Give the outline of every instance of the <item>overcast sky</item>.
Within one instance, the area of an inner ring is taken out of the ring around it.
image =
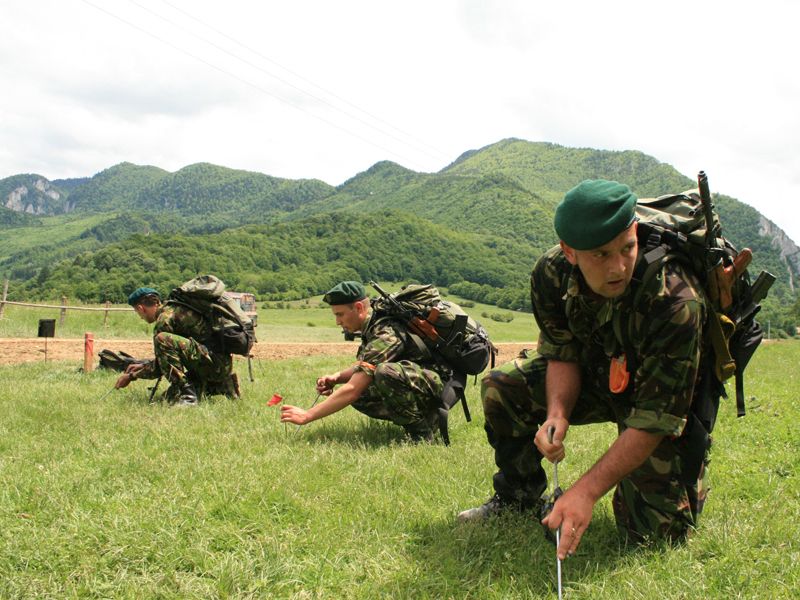
[[[0,0],[0,178],[33,171],[50,179],[89,176],[124,160],[174,171],[200,161],[287,178],[318,178],[335,185],[385,159],[418,171],[437,172],[464,152],[512,137],[576,147],[642,151],[692,177],[704,168],[712,188],[754,206],[800,243],[800,95],[799,4],[792,1],[568,1],[372,1],[40,0]]]

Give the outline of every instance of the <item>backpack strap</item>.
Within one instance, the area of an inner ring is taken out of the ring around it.
[[[471,422],[471,417],[465,395],[466,375],[462,373],[454,373],[452,377],[445,383],[441,396],[441,405],[438,409],[438,423],[441,437],[445,445],[449,447],[450,443],[448,428],[448,422],[449,410],[460,400],[467,422]]]

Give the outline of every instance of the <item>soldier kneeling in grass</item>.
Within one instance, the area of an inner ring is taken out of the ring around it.
[[[302,425],[327,416],[351,405],[357,410],[372,418],[388,420],[403,427],[412,441],[433,441],[443,387],[444,368],[415,346],[404,341],[403,324],[396,320],[380,318],[374,312],[363,285],[354,281],[344,281],[325,294],[323,300],[330,305],[338,326],[349,332],[362,334],[355,364],[335,373],[321,376],[316,383],[318,393],[328,397],[308,410],[285,404],[281,410],[281,421]]]
[[[171,385],[166,393],[167,400],[182,406],[195,406],[201,395],[225,394],[230,397],[238,397],[238,386],[232,368],[232,358],[230,353],[215,352],[201,341],[210,339],[210,324],[201,314],[182,304],[162,303],[159,293],[154,288],[142,287],[130,294],[128,301],[139,317],[148,323],[154,324],[154,348],[155,358],[145,362],[131,364],[116,382],[115,388],[124,388],[136,379],[155,379],[164,375]]]
[[[560,461],[565,455],[564,441],[571,426],[609,421],[618,425],[619,435],[596,463],[557,500],[543,523],[551,529],[562,528],[558,556],[562,559],[575,552],[592,519],[593,506],[614,486],[613,509],[620,532],[635,543],[651,538],[681,539],[695,527],[707,496],[706,467],[710,442],[709,431],[697,415],[716,411],[721,385],[714,377],[704,343],[708,312],[706,296],[697,277],[678,260],[664,262],[653,277],[637,280],[637,258],[647,258],[637,239],[636,197],[627,186],[609,180],[585,181],[567,193],[555,213],[555,228],[562,242],[538,259],[531,276],[532,304],[540,330],[538,350],[524,351],[517,359],[490,372],[483,380],[482,393],[487,435],[499,469],[493,479],[495,495],[483,505],[458,514],[461,521],[477,521],[508,510],[539,509],[548,482],[540,460]]]

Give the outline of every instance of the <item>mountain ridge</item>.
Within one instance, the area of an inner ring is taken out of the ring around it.
[[[36,182],[39,192],[49,184],[59,199],[43,193],[36,214],[14,212],[0,205],[0,272],[15,281],[18,292],[32,298],[56,291],[88,300],[120,299],[124,286],[134,284],[118,267],[146,276],[135,261],[149,264],[154,277],[178,285],[181,277],[217,268],[232,285],[246,285],[264,298],[287,299],[302,293],[319,293],[331,282],[325,266],[336,263],[336,273],[373,277],[355,263],[366,262],[386,278],[425,280],[435,273],[438,281],[508,308],[528,308],[526,273],[537,256],[557,241],[552,226],[553,213],[565,190],[582,179],[603,177],[626,182],[640,198],[695,188],[696,183],[667,164],[635,150],[605,151],[509,138],[465,153],[436,173],[419,173],[390,161],[380,161],[335,187],[317,179],[292,180],[205,163],[194,163],[171,173],[154,166],[119,163],[87,179],[61,180],[61,187],[37,174],[0,179],[0,192]],[[755,209],[729,196],[713,194],[726,234],[737,247],[750,246],[755,253],[753,272],[765,267],[780,278],[764,307],[767,314],[783,314],[795,300],[795,288],[800,272],[800,250],[784,232]],[[347,235],[436,263],[431,265],[392,260],[378,247],[337,246],[337,231],[321,226],[319,221],[334,220]],[[156,246],[172,246],[176,238],[192,260],[176,269]],[[317,263],[277,248],[268,238],[273,230],[292,248],[315,255]],[[373,234],[381,219],[393,219],[403,226],[386,230],[386,240]],[[243,245],[234,261],[226,249],[213,249],[227,238]],[[440,244],[456,256],[423,252],[419,245]],[[100,282],[95,286],[57,276],[59,270]],[[452,240],[461,236],[470,258],[465,266]],[[266,265],[250,255],[254,252],[277,252]],[[377,253],[390,263],[384,270],[368,256]],[[305,236],[327,249],[323,255],[313,251]],[[447,268],[465,278],[458,282],[448,275]],[[518,265],[519,273],[510,270],[509,256]],[[256,236],[241,233],[255,226]],[[202,247],[208,256],[190,250]],[[49,206],[52,216],[40,214]],[[114,262],[107,257],[113,247]],[[229,257],[220,264],[220,253]],[[309,272],[298,272],[299,263]]]

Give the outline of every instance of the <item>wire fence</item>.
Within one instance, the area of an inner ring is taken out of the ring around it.
[[[106,302],[104,307],[69,306],[66,296],[62,296],[60,305],[10,301],[7,300],[8,287],[9,281],[5,279],[4,283],[2,296],[0,299],[0,319],[3,318],[6,305],[30,308],[41,308],[56,309],[60,310],[59,323],[62,326],[69,310],[86,311],[103,312],[104,316],[103,327],[107,326],[108,322],[108,317],[110,312],[131,312],[133,309],[129,307],[114,307],[110,306],[110,302]]]

